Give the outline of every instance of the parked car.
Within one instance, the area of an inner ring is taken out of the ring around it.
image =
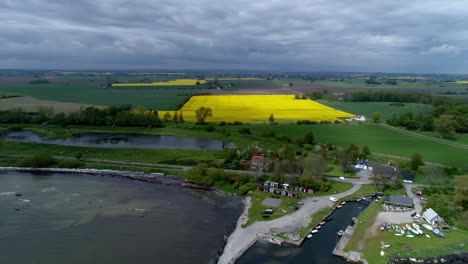
[[[336,202],[337,200],[338,202],[338,199],[334,197],[333,197],[328,198],[332,201]]]
[[[303,205],[305,203],[301,202],[297,202],[297,205]]]
[[[341,179],[339,180],[346,181],[346,178],[342,176],[338,178]]]

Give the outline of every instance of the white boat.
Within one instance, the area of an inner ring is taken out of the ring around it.
[[[337,207],[338,209],[343,207],[341,206],[343,205],[338,205]]]
[[[406,237],[407,237],[411,238],[415,236],[413,235],[406,235]]]
[[[344,233],[344,231],[343,230],[339,230],[337,233],[338,236],[342,236]]]
[[[310,232],[313,234],[314,234],[318,232],[319,231],[315,229]]]
[[[341,201],[341,205],[345,205],[346,203],[344,200],[342,203]]]
[[[384,252],[383,249],[380,253],[381,256],[384,256]]]
[[[395,236],[403,236],[403,234],[401,233],[395,233]]]
[[[430,237],[427,233],[426,236],[427,238],[431,238]]]
[[[422,224],[423,227],[429,231],[433,231],[434,230],[433,227],[427,224]]]
[[[309,240],[312,236],[312,234],[308,234],[307,237]]]
[[[404,230],[400,230],[400,233],[403,234],[404,234]]]
[[[418,224],[414,223],[412,225],[415,229],[419,229],[420,228]]]

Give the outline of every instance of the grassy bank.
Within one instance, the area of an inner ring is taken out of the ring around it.
[[[188,150],[152,149],[133,149],[121,148],[117,149],[105,148],[99,148],[77,147],[65,146],[48,144],[28,143],[5,142],[2,147],[2,154],[40,155],[71,157],[75,157],[80,153],[82,158],[124,161],[145,162],[173,164],[193,164],[200,161],[216,161],[223,158],[223,152],[214,150]]]

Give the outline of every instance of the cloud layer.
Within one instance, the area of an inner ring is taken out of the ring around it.
[[[468,3],[464,1],[373,1],[285,0],[255,1],[239,0],[225,1],[203,0],[135,0],[131,1],[115,0],[0,0],[0,68],[111,69],[238,69],[312,71],[328,70],[345,71],[437,72],[468,73]]]

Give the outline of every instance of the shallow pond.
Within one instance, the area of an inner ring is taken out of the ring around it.
[[[152,184],[118,178],[80,174],[57,174],[35,175],[28,173],[10,172],[0,174],[0,263],[51,263],[124,263],[212,263],[218,252],[224,245],[224,237],[229,233],[242,210],[242,204],[239,198],[226,196],[211,192],[184,188],[164,181],[160,184]]]
[[[333,219],[324,225],[317,234],[314,234],[312,238],[306,239],[302,246],[299,247],[291,245],[286,245],[280,246],[265,242],[257,242],[242,255],[236,262],[236,264],[267,263],[295,263],[328,264],[340,264],[349,263],[342,259],[331,254],[340,237],[336,234],[340,230],[345,230],[348,225],[352,224],[352,218],[357,216],[368,206],[368,202],[349,202],[342,208],[335,211],[331,216]]]
[[[202,149],[221,150],[230,143],[216,140],[189,138],[183,138],[172,136],[155,135],[135,134],[121,134],[99,133],[90,133],[74,134],[71,138],[63,139],[50,140],[38,134],[31,131],[18,131],[14,132],[9,132],[2,135],[5,141],[9,141],[35,143],[43,143],[70,146],[90,147],[109,148],[134,148],[157,149]]]

